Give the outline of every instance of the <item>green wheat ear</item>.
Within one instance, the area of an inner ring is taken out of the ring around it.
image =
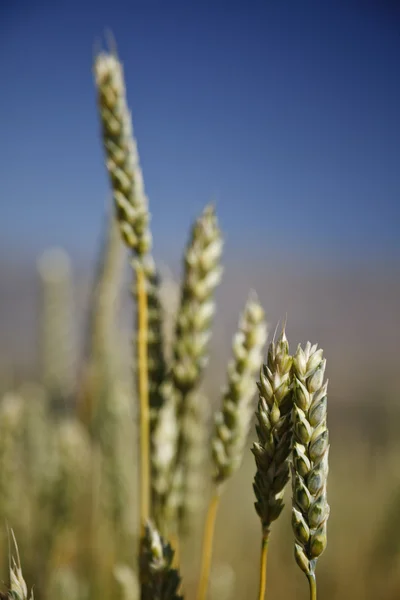
[[[257,421],[256,428],[258,439],[253,445],[252,451],[255,457],[257,469],[253,486],[256,498],[255,508],[261,520],[262,528],[259,599],[263,599],[265,595],[266,583],[266,568],[269,536],[272,522],[278,518],[284,508],[283,500],[284,490],[289,478],[289,457],[291,449],[292,433],[292,427],[291,416],[293,404],[293,398],[291,380],[292,358],[289,354],[289,346],[284,328],[277,342],[272,341],[269,346],[267,362],[261,369],[260,380],[258,384],[259,396],[258,408],[256,413]]]
[[[293,492],[292,524],[295,537],[295,560],[309,580],[311,600],[316,600],[316,588],[315,569],[318,558],[326,548],[327,540],[327,521],[329,514],[329,506],[327,500],[327,489],[329,438],[326,421],[327,407],[327,382],[323,383],[326,361],[322,356],[323,351],[308,342],[304,349],[299,346],[293,359],[294,377],[293,440],[292,484]]]
[[[253,445],[252,451],[255,457],[257,469],[254,484],[254,490],[257,500],[255,507],[261,521],[263,532],[268,534],[272,522],[278,518],[283,508],[283,496],[285,487],[289,479],[289,457],[291,449],[292,424],[291,417],[293,402],[291,384],[292,358],[289,354],[289,347],[284,328],[277,342],[272,341],[269,346],[267,362],[261,369],[260,380],[258,384],[259,398],[258,408],[256,413],[257,421],[256,428],[258,439]]]
[[[142,539],[140,559],[141,600],[182,600],[182,596],[178,592],[181,580],[180,576],[177,570],[172,567],[174,553],[170,545],[165,542],[157,530],[149,520],[145,528],[145,532]]]

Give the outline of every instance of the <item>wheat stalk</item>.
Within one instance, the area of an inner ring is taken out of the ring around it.
[[[326,533],[329,510],[326,493],[328,470],[329,436],[326,422],[327,400],[327,382],[323,383],[326,361],[322,356],[324,352],[308,342],[304,349],[299,346],[293,359],[294,375],[293,441],[292,487],[293,491],[292,525],[295,537],[295,554],[296,562],[306,575],[309,581],[311,600],[316,600],[317,596],[315,569],[317,560],[324,550],[327,543]]]
[[[212,449],[214,468],[214,490],[211,497],[206,521],[203,545],[201,574],[197,598],[201,600],[205,599],[207,591],[211,563],[213,535],[219,500],[223,485],[227,480],[241,465],[253,413],[252,399],[256,390],[255,377],[260,368],[262,361],[262,352],[267,335],[264,311],[255,296],[248,299],[237,333],[233,341],[233,359],[228,367],[228,380],[226,389],[223,395],[221,411],[217,413],[215,420],[215,430],[212,442]]]
[[[262,536],[260,570],[259,600],[264,599],[266,584],[266,568],[269,536],[272,522],[278,518],[283,508],[283,496],[285,487],[289,479],[289,459],[292,432],[291,415],[293,404],[291,386],[291,378],[292,358],[289,354],[289,345],[283,328],[280,336],[276,343],[272,341],[269,346],[267,364],[262,368],[258,385],[259,397],[256,428],[258,439],[253,445],[252,451],[255,457],[257,469],[253,486],[256,498],[255,508],[260,518],[262,526]]]

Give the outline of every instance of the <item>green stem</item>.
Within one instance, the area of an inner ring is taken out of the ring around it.
[[[316,578],[314,573],[311,573],[308,577],[309,584],[310,590],[310,600],[317,600],[317,589]]]
[[[264,600],[265,596],[266,589],[267,571],[268,544],[269,538],[269,531],[263,531],[262,541],[261,546],[260,571],[259,590],[258,600]]]

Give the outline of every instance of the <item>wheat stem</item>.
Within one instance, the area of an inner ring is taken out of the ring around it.
[[[264,600],[266,591],[267,571],[268,545],[269,539],[269,531],[263,531],[262,541],[261,546],[260,569],[259,593],[258,600]]]
[[[180,563],[180,543],[179,536],[175,533],[171,533],[170,538],[170,543],[172,548],[174,552],[173,565],[174,568],[178,568]]]
[[[143,528],[149,517],[150,511],[150,471],[149,448],[149,430],[150,426],[149,411],[149,398],[147,352],[148,314],[145,273],[142,266],[137,262],[135,265],[137,284],[136,290],[137,296],[138,318],[137,336],[138,358],[138,385],[140,408],[140,521]]]
[[[207,594],[211,565],[213,542],[215,529],[216,517],[219,505],[220,497],[220,486],[215,488],[215,489],[211,498],[208,509],[204,533],[202,553],[202,561],[200,578],[197,596],[197,600],[205,600]]]
[[[317,587],[315,574],[311,574],[308,576],[310,591],[310,600],[317,600]]]

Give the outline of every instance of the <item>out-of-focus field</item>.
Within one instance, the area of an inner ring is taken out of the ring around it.
[[[287,334],[293,350],[299,342],[317,342],[324,348],[329,380],[330,471],[328,489],[331,512],[328,529],[328,548],[318,564],[319,597],[324,600],[399,599],[400,593],[400,400],[397,380],[398,360],[400,285],[398,265],[352,267],[293,263],[253,264],[235,261],[227,256],[224,282],[219,290],[211,360],[203,386],[213,406],[218,404],[232,336],[249,288],[255,288],[267,313],[271,336],[278,321],[288,317]],[[34,585],[36,597],[78,599],[115,597],[136,598],[132,574],[125,567],[135,567],[136,489],[135,401],[130,384],[132,307],[127,276],[118,313],[118,347],[122,388],[110,395],[116,400],[99,413],[97,450],[91,452],[89,433],[72,417],[77,401],[73,393],[68,400],[46,396],[41,387],[40,340],[40,287],[34,266],[6,258],[0,260],[1,295],[0,308],[0,383],[2,394],[0,409],[0,498],[2,579],[6,579],[8,555],[6,523],[15,529],[28,585]],[[259,523],[253,507],[252,479],[254,474],[254,459],[249,450],[239,473],[229,482],[218,517],[210,597],[218,599],[255,597],[258,583]],[[268,569],[268,596],[276,600],[308,597],[304,577],[294,562],[289,506],[273,528]],[[82,348],[93,274],[81,267],[72,271],[74,277],[71,332],[74,380],[80,381]],[[181,554],[185,596],[193,599],[199,567],[201,514],[189,539],[185,540]],[[176,304],[177,287],[168,271],[164,294],[167,315]],[[118,585],[112,572],[117,564],[119,576],[129,585]],[[49,422],[46,411],[55,413]],[[285,495],[290,505],[290,489]]]

